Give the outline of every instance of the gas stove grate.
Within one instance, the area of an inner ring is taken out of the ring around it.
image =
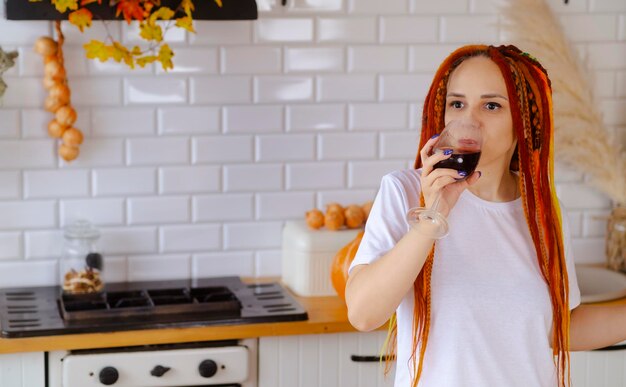
[[[241,304],[234,294],[226,287],[218,286],[214,287],[190,288],[179,288],[107,292],[92,294],[62,295],[59,299],[59,308],[65,321],[75,321],[123,318],[130,319],[167,315],[186,317],[190,315],[211,313],[214,318],[234,317],[240,314]]]

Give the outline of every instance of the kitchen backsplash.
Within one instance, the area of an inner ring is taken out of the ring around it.
[[[61,251],[62,227],[75,218],[89,219],[103,231],[99,244],[105,256],[107,281],[200,277],[219,275],[267,276],[280,274],[282,226],[287,219],[301,219],[305,211],[332,201],[357,204],[373,198],[383,173],[410,166],[416,152],[422,102],[437,65],[454,48],[467,42],[498,43],[507,41],[494,0],[290,0],[285,8],[277,1],[260,1],[259,21],[196,22],[197,35],[174,32],[167,36],[176,53],[174,70],[167,73],[153,66],[132,71],[120,65],[86,60],[81,44],[106,33],[100,21],[83,35],[64,22],[66,64],[73,100],[79,114],[77,126],[87,135],[78,159],[68,165],[57,158],[55,141],[47,137],[46,126],[52,115],[43,110],[42,61],[31,49],[35,38],[53,33],[51,22],[6,21],[0,7],[0,46],[19,49],[19,64],[4,75],[9,88],[0,111],[0,287],[57,284],[57,260]],[[626,1],[616,0],[549,0],[581,55],[587,58],[593,71],[595,91],[606,122],[624,143],[626,128]],[[557,164],[557,185],[561,199],[569,213],[576,262],[604,262],[605,217],[611,205],[608,198],[584,184],[585,176]],[[114,21],[107,26],[112,36],[130,43],[135,39],[137,27]]]

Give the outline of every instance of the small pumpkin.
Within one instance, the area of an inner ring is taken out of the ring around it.
[[[345,216],[343,211],[334,210],[330,210],[325,214],[324,219],[324,224],[327,229],[334,231],[341,229],[345,223]]]
[[[344,213],[347,227],[353,229],[361,227],[365,220],[365,213],[361,206],[355,205],[351,205],[346,208]]]
[[[306,221],[308,226],[313,229],[320,229],[324,224],[324,215],[320,210],[316,209],[312,209],[312,210],[306,212]]]
[[[360,231],[353,240],[339,250],[335,256],[331,265],[331,281],[333,286],[339,297],[345,301],[345,290],[348,278],[348,270],[355,256],[365,231]]]

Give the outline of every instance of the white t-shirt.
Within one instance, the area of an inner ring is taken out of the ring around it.
[[[521,198],[510,202],[487,202],[465,189],[448,217],[450,232],[448,236],[436,242],[431,285],[431,317],[430,332],[419,387],[453,387],[478,386],[483,387],[516,386],[557,387],[557,373],[550,346],[549,335],[553,316],[548,288],[540,273],[535,249],[525,218]],[[404,216],[410,208],[419,206],[420,180],[421,170],[401,170],[384,176],[365,228],[365,234],[350,269],[357,265],[371,263],[389,251],[409,230]],[[413,289],[402,300],[396,311],[398,337],[395,387],[409,387],[413,379],[411,360],[413,309]],[[569,245],[569,231],[563,214],[565,251],[569,278],[569,303],[572,310],[580,303],[580,295]]]

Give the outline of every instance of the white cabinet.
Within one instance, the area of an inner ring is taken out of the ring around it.
[[[367,333],[350,333],[271,337],[262,337],[259,341],[259,387],[393,387],[393,368],[386,378],[383,373],[384,365],[376,361],[372,362],[359,362],[351,359],[352,355],[376,357],[380,355],[380,351],[386,337],[386,330]]]
[[[626,387],[626,349],[621,350],[605,351],[570,352],[572,384],[573,387]]]
[[[0,386],[5,387],[45,387],[45,359],[44,352],[35,352],[31,353],[5,354],[0,355]]]

